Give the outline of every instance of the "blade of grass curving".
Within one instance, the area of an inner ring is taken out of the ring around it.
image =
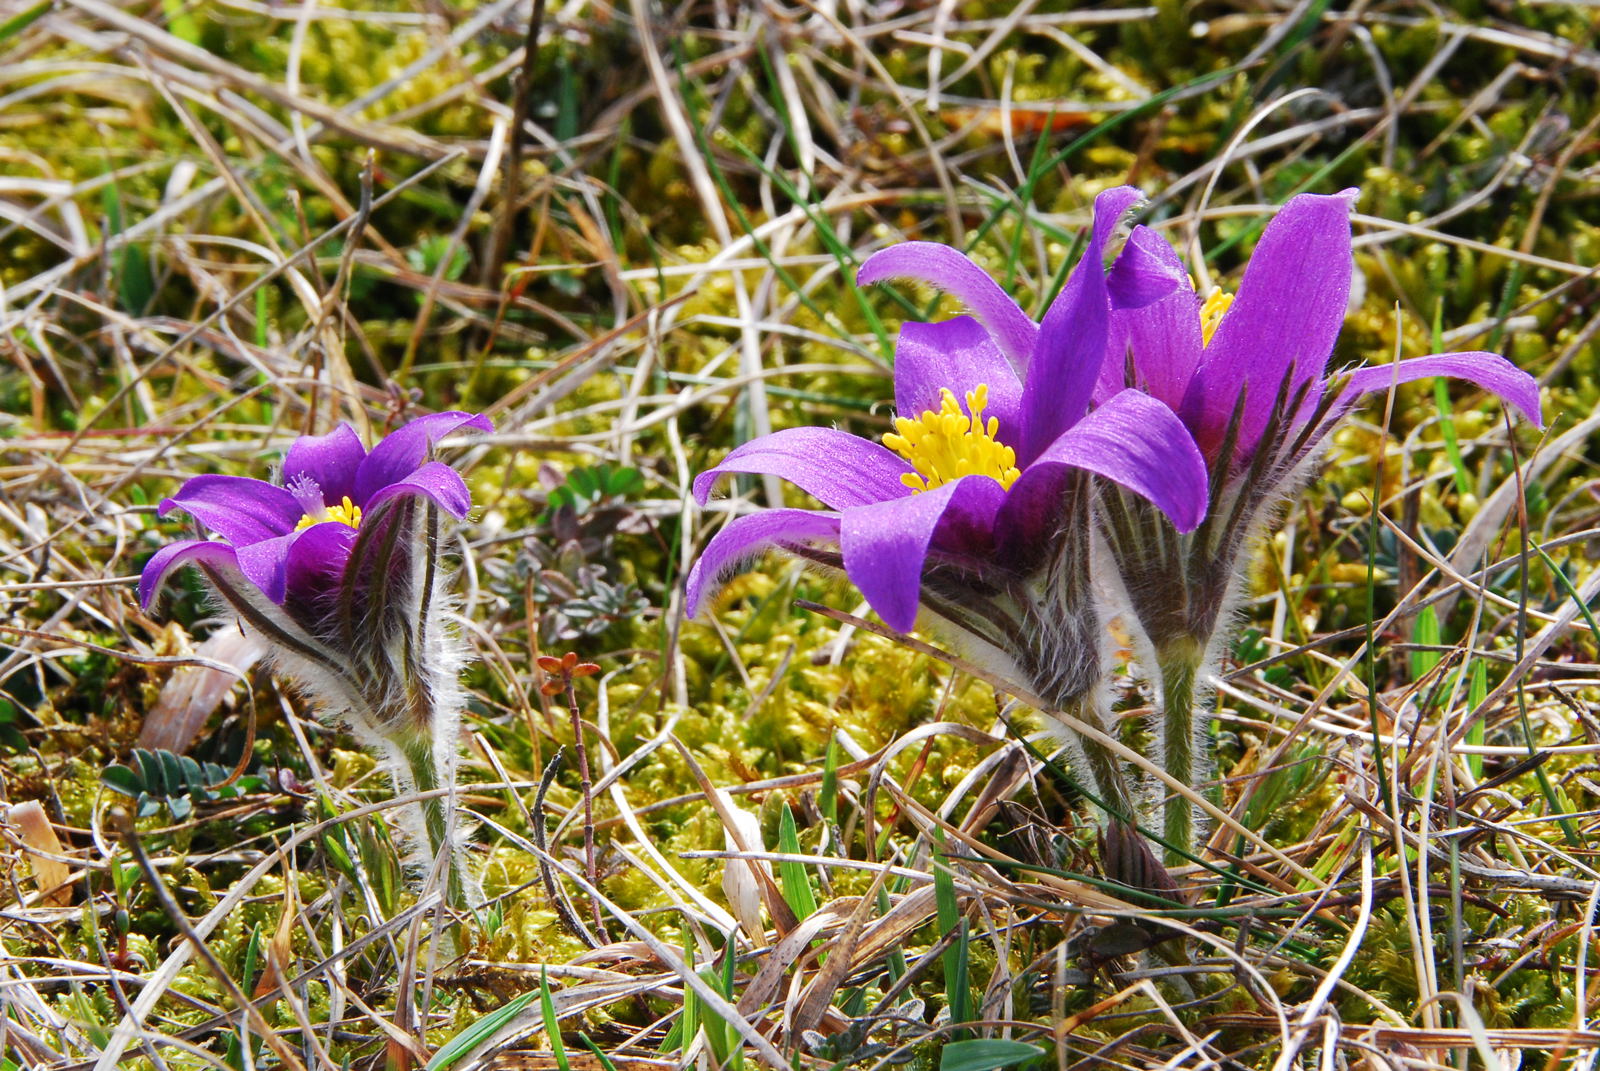
[[[446,1071],[485,1043],[502,1027],[511,1021],[534,1000],[548,991],[542,986],[540,990],[521,994],[494,1011],[484,1015],[440,1048],[426,1066],[425,1071]]]
[[[598,1062],[603,1071],[618,1071],[616,1065],[606,1053],[585,1033],[579,1033],[580,1042],[587,1047]]]

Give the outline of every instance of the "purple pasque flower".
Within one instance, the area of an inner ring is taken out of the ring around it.
[[[930,243],[906,243],[875,254],[857,277],[863,284],[900,276],[923,280],[959,296],[975,315],[902,326],[895,357],[896,431],[879,444],[835,429],[796,427],[744,444],[695,480],[693,491],[702,505],[719,478],[732,473],[777,475],[820,500],[825,510],[775,509],[737,518],[720,530],[703,551],[687,581],[687,609],[693,614],[718,580],[738,561],[773,545],[846,574],[888,626],[908,631],[922,618],[964,653],[1020,682],[1061,710],[1103,729],[1106,632],[1091,577],[1093,478],[1124,489],[1188,532],[1203,519],[1207,485],[1203,457],[1169,407],[1135,389],[1092,402],[1110,323],[1109,295],[1102,255],[1111,230],[1139,193],[1118,188],[1097,197],[1086,252],[1040,324],[1032,321],[981,268],[955,249]],[[1063,733],[1072,764],[1117,831],[1137,812],[1117,757],[1090,737]]]
[[[1356,191],[1329,196],[1301,195],[1291,199],[1265,228],[1235,293],[1197,294],[1180,257],[1148,227],[1135,227],[1108,275],[1113,314],[1096,397],[1113,397],[1128,389],[1142,390],[1177,413],[1205,455],[1210,472],[1209,510],[1203,524],[1185,534],[1141,500],[1110,487],[1101,500],[1101,525],[1159,693],[1153,737],[1163,769],[1186,785],[1205,781],[1207,681],[1225,637],[1225,612],[1240,588],[1245,547],[1298,482],[1321,442],[1362,395],[1398,383],[1441,374],[1465,380],[1511,403],[1536,425],[1541,424],[1537,383],[1502,357],[1485,351],[1441,354],[1329,375],[1328,364],[1348,306],[1353,268],[1349,215]],[[1164,840],[1170,847],[1169,862],[1182,861],[1193,840],[1194,816],[1186,801],[1169,798],[1164,808]]]
[[[1052,555],[1052,541],[1065,528],[1087,522],[1063,511],[1085,474],[1094,474],[1148,500],[1184,531],[1202,518],[1205,480],[1202,458],[1170,410],[1137,391],[1123,391],[1091,409],[1091,396],[1110,316],[1101,251],[1114,224],[1131,199],[1114,190],[1098,199],[1088,251],[1041,324],[1034,324],[982,269],[954,249],[930,243],[908,243],[879,252],[862,266],[859,282],[906,277],[925,279],[963,298],[976,314],[938,323],[905,323],[895,356],[896,432],[880,444],[836,429],[795,427],[744,444],[694,481],[694,494],[703,504],[718,479],[732,473],[777,475],[821,501],[827,511],[776,509],[738,518],[719,531],[701,555],[687,582],[691,614],[731,564],[771,545],[815,556],[818,545],[839,548],[823,559],[842,568],[888,625],[903,631],[914,627],[929,570],[971,577],[979,592],[1034,573]]]
[[[1439,354],[1329,375],[1328,365],[1349,301],[1353,267],[1349,216],[1356,190],[1329,196],[1302,194],[1291,199],[1265,228],[1235,294],[1197,295],[1182,261],[1166,241],[1147,227],[1135,227],[1108,275],[1113,313],[1096,398],[1109,398],[1130,387],[1145,391],[1177,412],[1206,457],[1211,474],[1211,505],[1205,524],[1182,541],[1150,540],[1148,531],[1112,541],[1123,557],[1148,564],[1138,572],[1163,590],[1135,602],[1146,629],[1209,637],[1225,599],[1222,591],[1233,576],[1241,544],[1271,506],[1292,490],[1306,460],[1365,393],[1439,374],[1465,380],[1497,395],[1542,427],[1537,382],[1499,355],[1479,351]],[[1187,567],[1206,575],[1169,574],[1170,552],[1188,547]],[[1119,495],[1131,514],[1159,527],[1166,522],[1141,504]],[[1169,597],[1176,578],[1203,582],[1185,585],[1201,598],[1180,602]]]
[[[226,475],[198,475],[160,504],[159,514],[186,511],[222,540],[186,540],[161,548],[144,566],[139,587],[140,604],[147,607],[177,567],[194,565],[221,602],[272,644],[279,661],[301,679],[319,703],[360,731],[382,732],[401,722],[420,730],[431,722],[432,692],[450,685],[437,677],[455,667],[436,666],[439,640],[427,609],[435,602],[440,513],[463,519],[470,508],[470,494],[459,473],[429,456],[436,441],[462,428],[493,430],[486,416],[447,411],[414,420],[381,440],[369,453],[348,423],[325,435],[297,438],[284,457],[282,484]]]

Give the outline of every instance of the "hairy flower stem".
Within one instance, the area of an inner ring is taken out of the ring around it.
[[[453,800],[449,794],[426,795],[420,802],[431,856],[435,861],[442,852],[445,857],[445,903],[453,911],[465,911],[468,907],[465,885],[451,838]],[[418,793],[433,793],[449,784],[450,778],[442,776],[434,745],[427,733],[409,733],[397,741],[413,786]]]
[[[1203,641],[1186,637],[1164,646],[1156,654],[1161,694],[1160,725],[1163,767],[1180,784],[1197,786],[1204,778],[1202,740],[1204,733],[1203,687],[1201,682],[1206,646]],[[1162,818],[1162,838],[1166,845],[1166,861],[1168,866],[1180,866],[1189,862],[1195,851],[1196,825],[1194,807],[1186,797],[1173,793],[1165,800]]]
[[[1100,809],[1106,813],[1110,821],[1131,824],[1136,821],[1137,812],[1117,755],[1098,741],[1073,733],[1071,748],[1076,752],[1074,765],[1088,778],[1087,788],[1092,792]],[[1062,709],[1076,719],[1108,733],[1115,731],[1107,724],[1093,695],[1079,697],[1063,704]]]

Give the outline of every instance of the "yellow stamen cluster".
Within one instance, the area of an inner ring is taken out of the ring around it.
[[[328,507],[321,511],[323,515],[319,517],[308,514],[302,517],[296,527],[296,531],[303,530],[315,524],[330,521],[341,523],[353,528],[359,528],[362,518],[362,509],[354,505],[348,496],[344,496],[341,504]]]
[[[1218,288],[1213,288],[1204,301],[1200,310],[1203,344],[1209,346],[1224,314],[1228,311],[1234,298],[1233,294]]]
[[[963,413],[954,393],[947,388],[941,390],[941,407],[938,412],[926,411],[916,419],[902,417],[895,420],[896,432],[884,436],[883,443],[909,461],[917,472],[902,475],[901,481],[915,492],[930,490],[967,475],[983,475],[994,479],[1006,490],[1020,477],[1014,450],[997,441],[998,419],[991,417],[985,423],[982,413],[987,404],[987,384],[981,384],[966,394],[967,413]]]

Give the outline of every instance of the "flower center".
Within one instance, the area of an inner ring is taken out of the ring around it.
[[[1233,294],[1218,288],[1213,288],[1204,300],[1200,311],[1203,345],[1209,346],[1224,314],[1228,311],[1234,298]]]
[[[362,509],[354,505],[348,496],[343,496],[342,503],[329,507],[322,507],[317,512],[320,516],[309,512],[297,523],[296,532],[316,524],[331,521],[341,523],[353,528],[359,528],[362,518]]]
[[[985,422],[982,413],[987,404],[987,386],[982,383],[966,394],[967,413],[963,413],[954,393],[948,388],[941,389],[941,407],[938,412],[926,411],[918,418],[896,418],[896,432],[884,436],[883,443],[906,459],[917,472],[902,474],[901,481],[915,493],[930,490],[967,475],[986,475],[1008,490],[1021,474],[1015,463],[1015,451],[997,440],[998,418],[991,417]]]
[[[286,487],[304,513],[294,530],[301,531],[315,524],[332,521],[344,524],[352,528],[358,528],[362,519],[362,509],[354,505],[348,496],[343,496],[341,504],[326,506],[321,488],[314,479],[302,473],[286,482]]]

